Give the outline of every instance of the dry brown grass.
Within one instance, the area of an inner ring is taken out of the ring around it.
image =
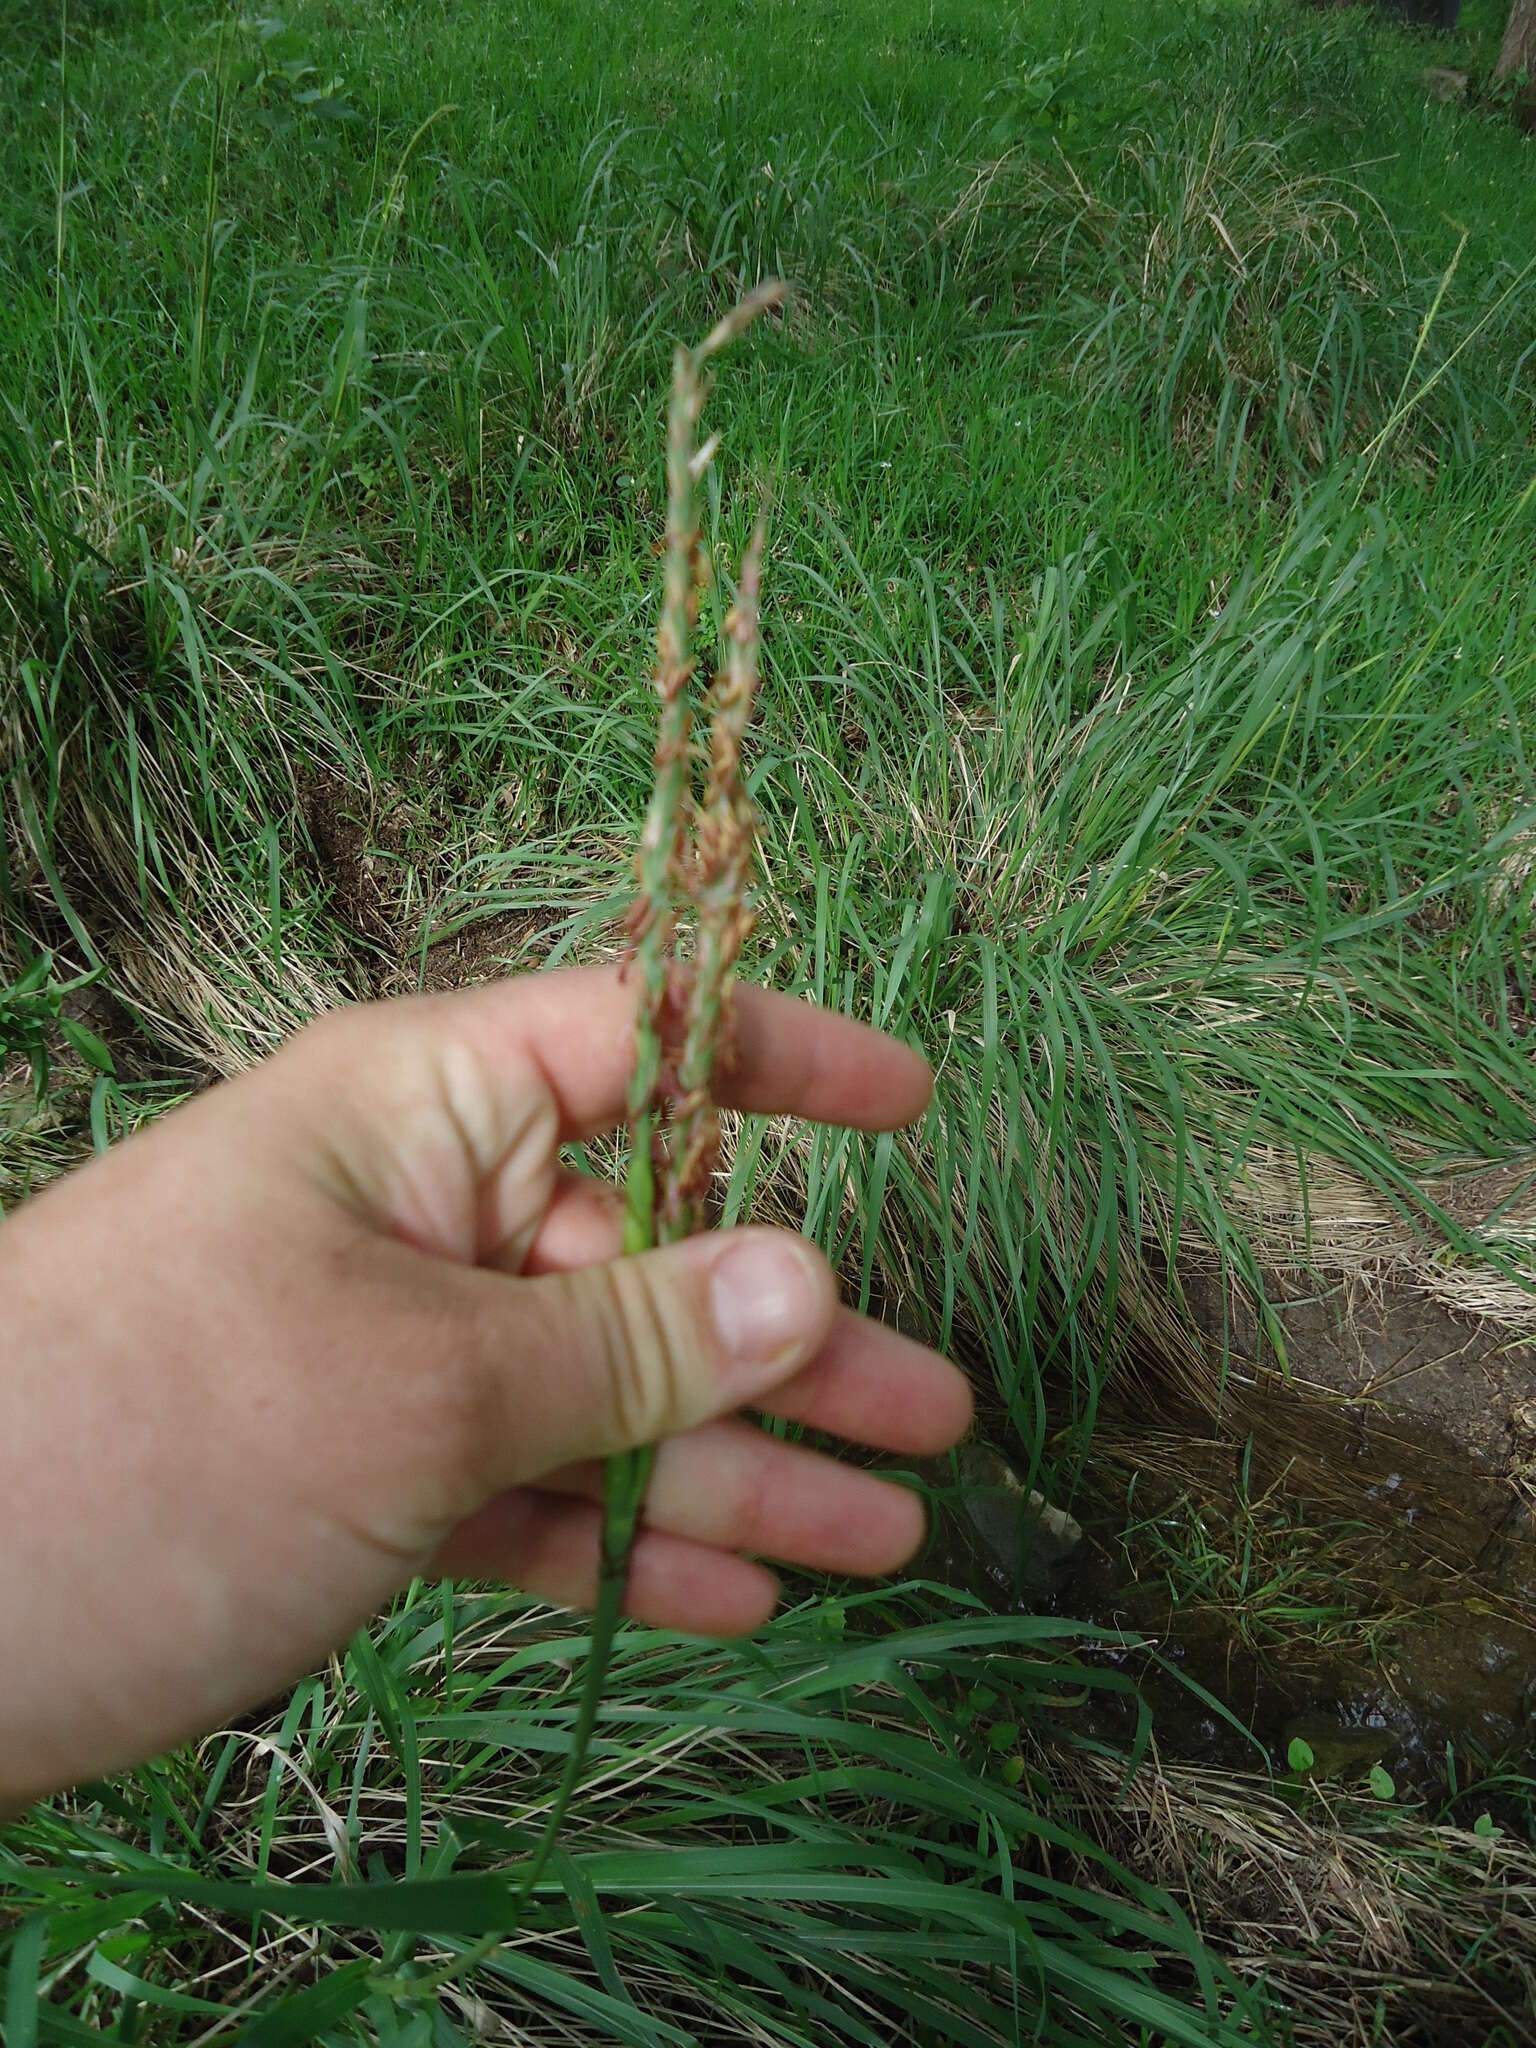
[[[1253,1777],[1149,1758],[1129,1780],[1113,1760],[1079,1753],[1055,1753],[1047,1764],[1067,1812],[1127,1866],[1166,1888],[1185,1907],[1208,1943],[1240,1974],[1264,1979],[1291,2012],[1296,2043],[1339,2048],[1529,2040],[1536,2006],[1536,1849],[1505,1831],[1487,1837],[1410,1811],[1374,1812],[1362,1796],[1310,1794],[1306,1805]],[[1470,1959],[1489,1957],[1493,1970],[1473,1972]]]

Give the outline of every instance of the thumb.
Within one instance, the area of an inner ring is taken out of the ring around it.
[[[821,1251],[797,1234],[756,1228],[713,1232],[662,1249],[535,1279],[499,1280],[490,1273],[467,1271],[462,1278],[501,1295],[505,1309],[480,1321],[493,1349],[488,1367],[499,1486],[526,1482],[571,1461],[601,1457],[681,1432],[752,1402],[811,1361],[828,1335],[838,1307],[837,1284]]]

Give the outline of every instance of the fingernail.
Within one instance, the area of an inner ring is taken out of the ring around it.
[[[765,1231],[736,1233],[716,1257],[710,1275],[711,1310],[726,1371],[747,1385],[770,1385],[775,1377],[803,1361],[824,1333],[831,1315],[830,1286],[825,1264],[808,1244],[784,1233]]]

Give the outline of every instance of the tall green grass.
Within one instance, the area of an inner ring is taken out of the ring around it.
[[[1043,1816],[1019,1729],[1051,1715],[1071,1727],[1073,1698],[1125,1689],[1123,1679],[1072,1672],[1073,1624],[990,1616],[962,1597],[913,1587],[794,1607],[752,1645],[723,1650],[629,1629],[602,1713],[581,1815],[504,1945],[462,1986],[454,1961],[515,1917],[504,1867],[530,1855],[570,1737],[583,1643],[502,1598],[418,1589],[329,1672],[299,1687],[278,1719],[211,1736],[198,1752],[81,1795],[13,1830],[0,1870],[21,1921],[5,1988],[13,2039],[64,2040],[146,2027],[156,2039],[195,2039],[220,2016],[250,2021],[252,2041],[309,2040],[351,2021],[373,2037],[457,2041],[483,2029],[488,2008],[533,2040],[570,2038],[569,2029],[657,2047],[767,2028],[781,2041],[1101,2041],[1234,2042],[1263,2005],[1204,1955],[1188,1921],[1074,1830]]]
[[[1432,1168],[1530,1156],[1531,645],[1532,192],[1515,135],[1415,96],[1406,46],[1357,16],[1277,7],[865,8],[584,5],[560,16],[360,3],[271,22],[147,4],[15,19],[0,51],[0,587],[4,978],[49,946],[113,997],[124,1119],[249,1061],[325,1003],[443,978],[445,956],[525,967],[613,946],[651,760],[647,675],[667,351],[769,271],[800,286],[788,323],[724,369],[739,459],[779,478],[762,735],[753,771],[767,854],[756,972],[922,1039],[940,1074],[925,1130],[871,1143],[750,1124],[737,1134],[725,1209],[805,1216],[863,1301],[956,1349],[1010,1417],[1018,1461],[1071,1488],[1109,1371],[1149,1343],[1138,1305],[1195,1245],[1255,1282],[1266,1250],[1254,1160],[1351,1171],[1390,1191],[1435,1260],[1525,1268],[1519,1228],[1454,1225],[1423,1192]],[[1058,1892],[1044,1783],[1005,1784],[973,1721],[1033,1723],[1084,1677],[1064,1636],[915,1594],[793,1614],[757,1648],[710,1654],[633,1635],[607,1725],[614,1789],[541,1903],[535,1939],[418,2027],[403,1973],[485,1925],[492,1890],[386,1892],[489,1867],[531,1837],[565,1724],[546,1689],[580,1641],[507,1610],[420,1594],[260,1733],[237,1736],[38,1817],[10,1836],[15,2012],[68,2039],[84,2024],[191,2038],[213,2022],[180,1996],[262,2009],[258,2038],[454,2038],[476,1997],[607,2039],[715,2038],[756,2018],[789,2039],[976,2039],[1219,2038],[1212,2012],[1243,2007],[1167,1909],[1111,1871]],[[78,1068],[4,1143],[7,1198],[90,1145],[92,1087]],[[333,1878],[380,1883],[310,1949]],[[706,514],[727,558],[747,537],[714,501]],[[456,1677],[445,1630],[482,1645]]]

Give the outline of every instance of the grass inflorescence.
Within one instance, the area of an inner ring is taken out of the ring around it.
[[[758,593],[766,531],[761,515],[743,560],[740,591],[727,621],[728,653],[713,686],[707,785],[699,815],[690,745],[692,652],[701,589],[716,583],[715,566],[701,546],[694,508],[697,485],[708,469],[714,443],[697,444],[708,360],[768,309],[783,305],[784,291],[776,282],[758,287],[714,326],[696,350],[679,344],[674,354],[667,448],[668,508],[655,682],[659,706],[654,778],[636,860],[638,891],[630,916],[637,997],[634,1061],[627,1102],[630,1130],[622,1239],[624,1254],[639,1254],[690,1235],[702,1226],[721,1141],[712,1083],[718,1056],[729,1056],[731,976],[752,917],[747,899],[756,821],[740,780],[740,749],[756,690],[758,666]],[[582,1697],[566,1763],[537,1848],[518,1880],[522,1897],[533,1893],[552,1853],[590,1746],[656,1449],[644,1443],[609,1455],[604,1461],[598,1585]],[[691,900],[696,922],[693,959],[684,975],[675,950],[679,892]],[[679,1008],[682,1020],[679,1046],[672,1019]]]

